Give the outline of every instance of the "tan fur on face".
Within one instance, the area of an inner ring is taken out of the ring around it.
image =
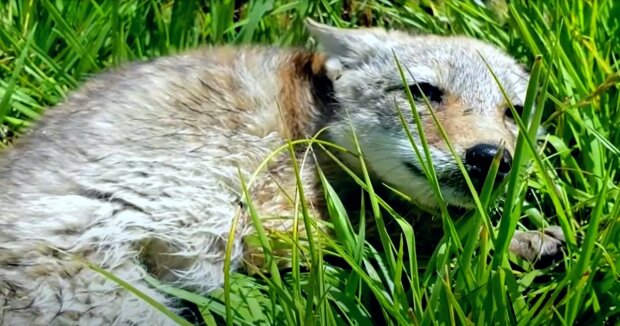
[[[493,108],[486,113],[491,117],[484,119],[480,119],[480,113],[472,112],[472,109],[468,107],[456,96],[448,95],[444,97],[443,102],[434,112],[439,124],[443,127],[448,139],[458,152],[462,152],[468,148],[480,143],[485,143],[502,145],[513,154],[515,138],[505,127],[501,115],[496,113],[497,110]],[[449,151],[447,144],[432,116],[429,113],[423,120],[423,124],[425,135],[429,144],[437,148]],[[428,109],[425,106],[423,113],[428,113]],[[499,143],[496,139],[500,139]]]

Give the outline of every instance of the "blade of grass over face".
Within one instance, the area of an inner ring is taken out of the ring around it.
[[[529,157],[524,149],[524,143],[529,134],[527,127],[523,125],[522,119],[528,121],[532,112],[540,76],[541,57],[537,57],[533,67],[523,108],[523,116],[520,118],[518,113],[500,84],[490,66],[485,62],[490,72],[500,88],[519,127],[519,133],[515,147],[515,151],[513,159],[512,167],[508,183],[508,189],[504,206],[504,210],[505,214],[502,220],[497,238],[501,240],[495,244],[495,253],[493,257],[492,267],[495,271],[503,263],[503,259],[515,230],[521,210],[521,206],[517,204],[521,189],[517,186],[522,183],[522,176],[521,172],[523,165]],[[537,129],[537,123],[533,121],[531,127],[533,129]],[[536,155],[535,151],[532,155]]]
[[[393,244],[389,238],[385,225],[384,217],[382,215],[378,202],[376,194],[375,194],[369,172],[365,162],[359,142],[357,138],[355,130],[351,122],[349,126],[351,128],[356,153],[360,153],[360,158],[359,160],[364,180],[367,187],[366,190],[369,194],[372,211],[375,220],[377,224],[377,229],[382,244],[385,251],[390,268],[394,268],[395,264],[395,259],[393,253]]]
[[[442,219],[445,233],[451,235],[447,239],[449,245],[454,243],[458,251],[464,250],[462,244],[453,224],[445,202],[442,193],[435,171],[430,152],[429,146],[425,137],[420,116],[416,108],[411,91],[409,87],[405,87],[409,104],[414,118],[420,140],[424,149],[425,157],[428,171],[426,171],[428,180],[431,184],[442,214]],[[459,156],[454,149],[445,131],[431,108],[428,98],[424,94],[424,100],[430,114],[443,139],[448,147],[467,183],[476,204],[479,208],[479,212],[485,212],[480,207],[480,203],[477,193],[474,189],[473,185]],[[473,288],[473,276],[469,268],[469,265],[463,262],[459,255],[457,259],[465,269],[464,274],[464,279],[469,289]],[[401,79],[401,82],[406,83],[406,79],[402,65],[394,55]],[[415,142],[411,142],[421,163],[425,160],[419,155],[419,151]],[[405,127],[407,134],[410,131]],[[408,71],[412,78],[415,77]],[[409,135],[410,142],[413,138]],[[443,257],[447,258],[448,254]],[[450,251],[450,246],[447,250]]]

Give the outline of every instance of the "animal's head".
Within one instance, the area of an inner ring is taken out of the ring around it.
[[[399,117],[399,107],[416,143],[422,148],[402,80],[395,60],[395,56],[403,67],[408,87],[413,95],[430,149],[432,160],[445,200],[453,206],[472,207],[471,195],[453,156],[430,114],[423,95],[425,95],[457,154],[461,157],[475,184],[482,185],[494,156],[501,148],[505,147],[498,172],[498,178],[503,178],[510,171],[517,132],[517,128],[510,112],[508,102],[498,86],[498,80],[506,92],[509,100],[517,109],[523,105],[529,77],[522,67],[498,48],[480,41],[465,37],[417,36],[398,31],[388,31],[381,29],[340,29],[308,21],[307,26],[327,54],[326,68],[334,86],[335,95],[342,108],[328,132],[331,139],[353,151],[355,147],[350,126],[352,125],[370,170],[375,176],[409,195],[421,204],[432,207],[437,205],[434,195]],[[356,159],[350,156],[349,163],[356,164]],[[489,67],[499,80],[494,79]]]

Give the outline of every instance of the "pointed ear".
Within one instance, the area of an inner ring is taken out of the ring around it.
[[[329,57],[337,58],[346,64],[350,64],[356,61],[362,57],[367,53],[378,48],[386,48],[387,33],[384,29],[374,28],[346,29],[333,27],[319,23],[309,18],[305,18],[305,25],[309,32],[318,42],[323,48]]]

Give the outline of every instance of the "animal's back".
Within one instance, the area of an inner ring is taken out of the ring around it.
[[[147,63],[134,64],[95,78],[44,117],[37,127],[0,158],[0,183],[4,185],[0,203],[0,296],[11,299],[0,310],[0,320],[10,323],[64,321],[96,322],[111,316],[137,321],[162,318],[138,299],[90,270],[58,253],[57,249],[91,260],[130,282],[143,278],[136,264],[142,264],[158,278],[189,289],[207,291],[221,284],[223,273],[224,247],[242,195],[239,175],[248,178],[265,158],[289,136],[300,131],[287,122],[282,110],[304,110],[295,116],[302,129],[310,101],[308,91],[299,91],[307,80],[299,77],[296,65],[303,61],[310,65],[314,58],[306,53],[268,48],[217,48],[200,50]],[[236,239],[233,251],[233,265],[240,263],[241,241]],[[138,281],[137,286],[163,301],[162,297]],[[91,307],[92,303],[115,299],[116,304]],[[239,238],[251,227],[243,222],[237,230]],[[74,288],[84,289],[84,295],[75,295]]]

